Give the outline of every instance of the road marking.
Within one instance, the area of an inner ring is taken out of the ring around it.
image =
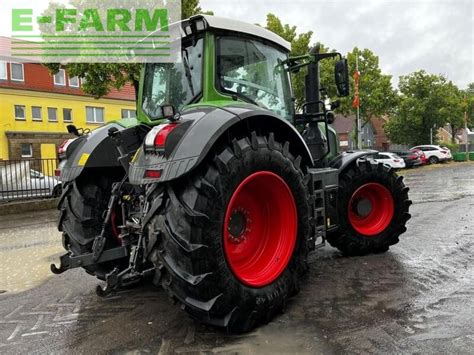
[[[7,338],[7,341],[9,341],[15,338],[18,333],[19,333],[21,329],[21,325],[19,324],[18,324],[11,335]]]
[[[35,312],[22,312],[21,315],[47,315],[54,314],[54,312],[44,311],[37,311]]]
[[[44,315],[42,314],[40,315],[39,315],[38,319],[35,324],[31,329],[33,332],[33,330],[37,330],[40,326],[44,318]]]
[[[32,308],[33,311],[37,311],[39,309],[44,308],[43,305],[44,302],[42,300],[38,305]]]
[[[71,307],[76,305],[76,303],[55,303],[57,304],[52,304],[48,305],[48,308],[59,307]]]
[[[13,315],[24,307],[22,304],[21,306],[19,306],[14,310],[10,313],[5,316],[4,318],[11,318]]]
[[[49,327],[58,327],[66,325],[76,324],[79,321],[75,320],[70,320],[72,321],[64,321],[58,322],[54,324],[47,324],[44,326]]]
[[[23,337],[35,335],[45,334],[49,334],[49,332],[47,331],[38,331],[40,332],[24,333],[21,335]]]

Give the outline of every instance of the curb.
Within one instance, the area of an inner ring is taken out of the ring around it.
[[[59,198],[55,198],[53,199],[30,200],[24,201],[18,201],[0,204],[0,216],[10,215],[28,212],[39,211],[51,209],[55,209],[59,201]]]

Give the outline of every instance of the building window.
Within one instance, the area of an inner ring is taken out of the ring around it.
[[[19,81],[23,82],[24,80],[24,68],[23,64],[19,63],[10,63],[11,73],[10,73],[12,82],[13,81]]]
[[[18,120],[26,120],[26,111],[25,106],[21,105],[15,105],[14,107],[15,115],[15,119]]]
[[[35,121],[41,121],[42,119],[42,109],[41,107],[33,106],[32,109],[32,119]]]
[[[7,63],[4,61],[0,61],[0,80],[6,80],[7,78]]]
[[[76,75],[76,77],[69,78],[69,86],[75,88],[79,88],[80,84],[79,79]]]
[[[86,122],[89,123],[104,123],[104,108],[94,107],[86,107]]]
[[[48,121],[53,122],[57,122],[57,108],[48,108]]]
[[[33,149],[32,144],[28,143],[22,143],[21,146],[21,157],[24,158],[29,158],[33,157]]]
[[[64,122],[72,122],[72,109],[64,108],[63,111],[63,118]]]
[[[64,69],[60,69],[54,76],[54,85],[63,86],[67,85],[66,84],[66,78],[65,71]]]
[[[122,119],[131,118],[136,118],[136,110],[124,109],[121,110],[121,115]]]

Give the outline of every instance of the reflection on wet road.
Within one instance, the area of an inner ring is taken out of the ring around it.
[[[49,269],[49,264],[54,261],[63,250],[60,240],[60,235],[55,228],[56,218],[54,211],[44,211],[31,214],[0,217],[0,258],[1,262],[0,283],[0,290],[11,292],[18,292],[31,288],[40,284],[52,275]]]
[[[98,298],[93,291],[97,281],[80,270],[74,270],[58,276],[50,276],[48,266],[61,250],[60,236],[55,227],[55,212],[48,211],[26,216],[0,217],[0,290],[8,291],[0,295],[0,353],[50,352],[59,353],[104,353],[135,350],[154,353],[221,352],[251,353],[260,352],[311,353],[368,352],[471,353],[474,348],[474,197],[474,164],[458,164],[433,168],[416,169],[404,173],[414,204],[410,210],[413,216],[401,241],[388,254],[354,258],[342,258],[334,248],[326,247],[317,251],[312,257],[311,269],[299,295],[289,303],[285,312],[270,323],[249,334],[234,336],[197,324],[172,304],[165,293],[147,285],[124,291],[105,299]]]

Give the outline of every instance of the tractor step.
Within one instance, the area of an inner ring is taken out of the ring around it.
[[[328,202],[337,194],[339,169],[327,168],[323,168],[321,169],[309,169],[308,173],[310,177],[309,186],[309,191],[311,196],[312,210],[311,223],[313,228],[309,241],[311,250],[324,246],[324,242],[326,238],[326,230],[332,226],[331,219],[328,215]],[[318,243],[320,237],[322,241]]]

